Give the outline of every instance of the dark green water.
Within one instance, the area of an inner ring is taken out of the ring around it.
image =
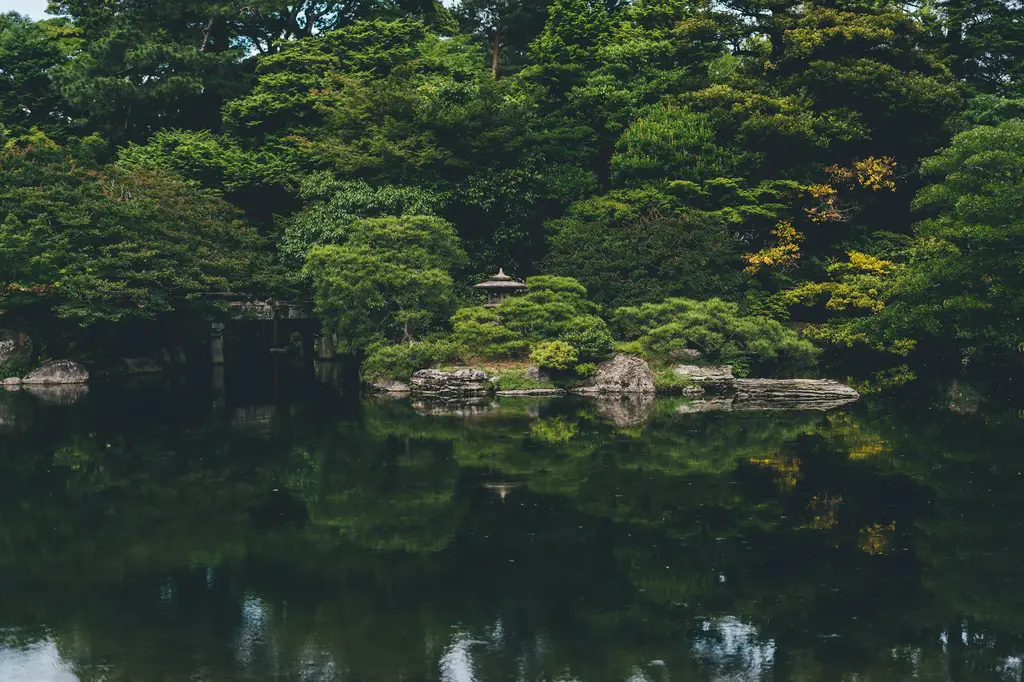
[[[95,388],[75,405],[48,405],[24,393],[0,395],[0,679],[5,682],[354,681],[413,681],[926,680],[1021,680],[1024,666],[1024,424],[1015,407],[978,401],[971,391],[908,390],[900,397],[869,397],[847,410],[823,413],[676,413],[677,401],[657,401],[644,424],[634,424],[620,410],[585,402],[508,400],[487,412],[466,416],[423,415],[406,401],[358,403],[330,387],[277,376],[248,381],[228,376],[226,401],[202,386]]]

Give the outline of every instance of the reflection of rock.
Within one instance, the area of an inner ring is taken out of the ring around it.
[[[695,400],[685,403],[677,408],[678,414],[689,414],[705,412],[725,411],[729,411],[733,409],[733,399],[729,398],[715,398],[703,400]]]
[[[233,408],[230,419],[232,426],[242,431],[259,433],[271,431],[273,427],[273,420],[276,414],[276,407],[272,405],[257,405]]]
[[[24,384],[70,384],[85,383],[89,377],[88,371],[78,363],[68,360],[57,360],[48,362],[22,379]]]
[[[66,384],[62,385],[52,384],[48,385],[38,384],[36,385],[27,385],[25,388],[28,393],[44,404],[53,405],[72,405],[85,398],[89,391],[89,387],[84,384]]]
[[[469,417],[486,413],[492,411],[497,405],[487,396],[460,400],[429,400],[413,402],[412,407],[417,414],[425,416],[440,416]]]
[[[734,381],[735,393],[735,403],[738,407],[743,404],[743,409],[831,409],[857,400],[860,396],[853,388],[832,380],[822,379],[791,379],[787,380],[767,379],[738,379]]]
[[[633,393],[629,394],[600,396],[595,399],[595,405],[600,415],[613,423],[618,427],[626,428],[640,425],[646,422],[649,417],[654,405],[654,395],[649,393]]]
[[[465,369],[452,372],[445,372],[438,370],[426,369],[415,372],[412,378],[411,390],[414,394],[438,398],[444,400],[486,395],[492,392],[494,387],[486,373],[480,370]]]
[[[549,396],[551,397],[562,396],[566,394],[565,389],[551,388],[536,388],[532,389],[521,389],[497,391],[495,395],[508,397],[517,396]]]
[[[121,367],[126,374],[141,374],[156,373],[164,371],[165,365],[160,361],[154,358],[143,357],[141,358],[123,358],[121,361]],[[168,353],[168,362],[171,359]]]
[[[34,414],[32,401],[19,393],[6,393],[0,392],[0,432],[13,433],[26,431],[32,425]]]
[[[582,393],[655,393],[654,376],[645,360],[637,357],[623,354],[617,354],[611,359],[600,364],[597,374],[587,380],[583,386],[575,391]]]
[[[368,382],[368,386],[371,391],[375,393],[410,393],[410,386],[404,382],[388,379],[380,379]]]
[[[19,367],[24,368],[28,366],[33,356],[33,340],[26,334],[9,330],[0,330],[0,368],[6,367],[11,368]]]
[[[673,370],[677,375],[688,379],[695,385],[703,388],[725,390],[731,387],[734,378],[731,365],[712,366],[680,365]]]
[[[954,378],[945,392],[947,400],[946,407],[951,411],[961,414],[973,414],[977,411],[981,403],[981,394],[977,387],[973,385]]]

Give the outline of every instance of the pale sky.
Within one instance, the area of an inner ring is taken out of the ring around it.
[[[35,19],[41,19],[46,16],[45,11],[48,1],[46,0],[0,0],[0,13],[5,13],[12,11],[27,15]]]

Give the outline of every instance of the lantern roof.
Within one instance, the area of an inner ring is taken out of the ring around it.
[[[504,273],[502,267],[497,274],[492,276],[490,280],[474,285],[473,288],[482,289],[522,289],[527,288],[527,284],[515,280]]]

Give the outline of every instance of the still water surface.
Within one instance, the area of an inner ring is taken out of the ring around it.
[[[631,410],[583,401],[503,400],[483,413],[433,414],[404,400],[358,402],[328,385],[269,375],[264,382],[228,377],[226,397],[199,385],[97,387],[73,405],[53,405],[25,393],[0,394],[0,681],[9,682],[443,681],[447,682],[743,680],[1022,680],[1024,662],[1024,421],[1014,407],[987,403],[970,392],[916,388],[828,413],[678,413],[679,401],[663,400]]]

